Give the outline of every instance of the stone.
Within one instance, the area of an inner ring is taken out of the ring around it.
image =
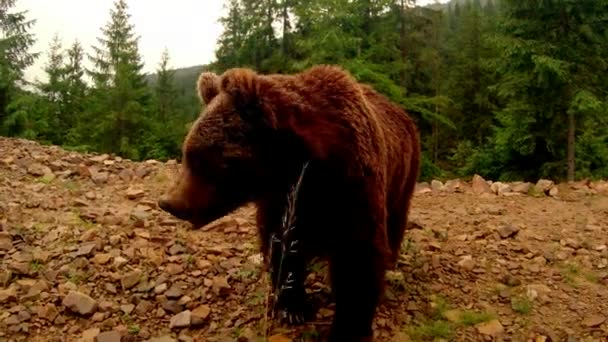
[[[212,282],[212,288],[215,294],[221,296],[222,296],[228,293],[231,288],[226,277],[217,276],[213,278]]]
[[[7,303],[11,301],[16,301],[17,297],[17,290],[16,286],[11,285],[9,288],[5,289],[0,289],[0,304],[3,304]]]
[[[72,290],[63,299],[62,304],[69,309],[74,312],[84,316],[93,314],[97,310],[98,306],[97,302],[89,296],[80,292]]]
[[[432,180],[431,183],[431,187],[433,191],[442,191],[444,190],[444,186],[442,182],[437,180]]]
[[[182,328],[190,326],[191,322],[191,311],[189,310],[185,310],[176,315],[172,316],[170,320],[170,327],[171,329],[178,328]]]
[[[489,336],[496,337],[500,335],[504,332],[504,328],[500,322],[496,319],[495,319],[488,322],[482,323],[476,325],[477,330],[480,334]]]
[[[268,342],[292,342],[292,339],[282,334],[277,334],[272,336],[271,335],[268,339]]]
[[[167,291],[168,285],[166,283],[162,283],[156,286],[155,285],[154,292],[157,294],[161,294]]]
[[[553,197],[557,197],[559,195],[559,191],[557,187],[552,187],[549,191],[549,196]]]
[[[174,338],[168,335],[166,335],[159,337],[155,337],[147,340],[147,342],[178,342]]]
[[[106,264],[110,261],[112,257],[110,254],[106,253],[97,253],[93,258],[94,263],[99,264],[97,265],[102,265]]]
[[[131,272],[130,272],[122,276],[121,280],[121,284],[122,288],[126,290],[129,289],[133,288],[134,286],[138,284],[141,279],[142,275],[142,271],[136,270]]]
[[[154,306],[155,305],[150,302],[145,300],[143,300],[139,302],[135,308],[135,312],[140,316],[145,316],[150,312],[153,310]]]
[[[121,338],[122,338],[121,334],[117,331],[105,331],[107,332],[103,332],[98,335],[95,342],[121,342]]]
[[[417,194],[421,194],[433,192],[430,186],[427,182],[416,183],[415,191]]]
[[[554,185],[554,182],[550,180],[543,179],[539,179],[536,184],[535,186],[535,190],[542,193],[547,194]]]
[[[211,312],[209,305],[201,305],[192,311],[191,316],[191,324],[194,325],[200,325],[204,323],[209,317]]]
[[[50,322],[53,322],[58,315],[59,313],[56,306],[54,304],[50,303],[49,304],[43,305],[38,307],[37,313],[39,317],[46,320]]]
[[[512,191],[516,193],[527,194],[529,193],[530,189],[532,186],[532,184],[528,182],[515,182],[517,183],[512,183],[510,186]]]
[[[0,232],[0,251],[9,251],[12,247],[12,239],[11,235],[7,232]]]
[[[165,292],[165,296],[168,298],[172,298],[173,299],[181,297],[183,293],[182,292],[181,287],[176,284],[174,284],[169,290]]]
[[[477,194],[490,194],[493,192],[490,185],[488,183],[484,178],[479,175],[475,174],[472,179],[472,191]]]
[[[142,189],[139,189],[129,188],[126,193],[126,197],[130,200],[135,200],[144,197],[145,193]]]
[[[499,234],[502,239],[506,239],[514,236],[519,232],[519,228],[516,226],[511,224],[507,224],[498,228],[497,230]]]
[[[473,259],[471,255],[466,255],[461,258],[462,259],[458,262],[458,266],[468,271],[472,271],[475,267],[475,262]]]
[[[606,317],[599,315],[594,315],[586,318],[582,321],[582,325],[589,328],[600,326],[602,324],[606,321]]]
[[[97,243],[95,242],[86,242],[88,243],[83,243],[79,248],[74,254],[75,257],[82,256],[87,256],[91,254],[95,250]]]
[[[95,339],[100,333],[101,332],[99,328],[91,328],[84,331],[81,336],[81,341],[84,342],[95,342]]]

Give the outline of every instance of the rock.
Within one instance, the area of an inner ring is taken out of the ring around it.
[[[113,266],[116,268],[120,268],[128,263],[128,260],[123,257],[119,256],[118,256],[114,258]]]
[[[559,195],[559,191],[557,187],[553,187],[550,189],[548,194],[552,197],[557,197]]]
[[[125,314],[129,314],[134,310],[135,306],[134,304],[125,304],[120,306],[121,312],[122,310]]]
[[[548,194],[550,190],[554,185],[554,182],[550,180],[543,179],[539,179],[535,186],[535,190],[538,192],[545,193],[543,194]]]
[[[170,327],[171,329],[178,328],[182,328],[190,326],[191,322],[191,311],[189,310],[185,310],[174,316],[170,318]]]
[[[458,262],[458,266],[468,271],[472,271],[475,267],[475,262],[473,259],[471,255],[466,255],[461,258],[462,259]]]
[[[95,250],[97,243],[95,242],[87,242],[82,244],[79,248],[74,254],[75,257],[82,256],[87,256],[91,254]]]
[[[106,331],[108,332],[103,332],[98,335],[96,339],[96,342],[121,342],[121,334],[117,331]]]
[[[96,301],[92,298],[85,294],[73,290],[68,293],[68,295],[63,299],[62,304],[69,309],[74,312],[84,316],[92,314],[97,310],[98,305]]]
[[[50,303],[49,304],[43,305],[38,307],[37,313],[39,317],[44,319],[50,322],[53,322],[58,315],[59,313],[56,306],[54,304]]]
[[[586,318],[582,321],[582,325],[589,328],[594,327],[600,326],[602,324],[606,321],[606,317],[599,315],[593,315],[595,316],[590,316]]]
[[[194,325],[200,325],[204,323],[206,321],[210,314],[211,310],[209,306],[210,305],[200,305],[200,306],[193,310],[191,314],[191,324]]]
[[[507,224],[498,228],[497,230],[499,234],[502,239],[506,239],[514,236],[519,232],[519,228],[518,227],[511,224]]]
[[[430,186],[427,182],[423,182],[421,183],[417,183],[415,188],[415,192],[418,194],[430,193],[432,190]]]
[[[491,187],[492,191],[496,194],[502,196],[503,196],[512,192],[512,190],[509,184],[504,183],[500,182],[494,182]]]
[[[83,342],[95,342],[95,338],[100,334],[100,329],[98,328],[91,328],[86,330],[82,333],[81,340]]]
[[[11,235],[7,232],[0,232],[0,251],[9,251],[12,247],[12,239]]]
[[[472,189],[474,193],[481,194],[488,194],[492,193],[492,191],[491,187],[485,179],[484,179],[479,175],[475,174],[472,179]]]
[[[227,277],[215,276],[217,277],[214,277],[212,281],[213,281],[212,288],[215,294],[219,296],[223,296],[227,294],[231,288],[228,282]]]
[[[106,253],[99,253],[95,255],[93,259],[94,263],[98,264],[99,265],[103,265],[107,263],[111,260],[112,256],[110,254]]]
[[[140,189],[129,188],[126,193],[126,197],[130,200],[133,200],[138,199],[144,197],[145,193],[144,190]]]
[[[157,294],[161,294],[165,292],[167,290],[168,286],[166,283],[161,283],[154,288],[154,292]]]
[[[175,275],[183,273],[183,266],[173,263],[171,263],[167,265],[166,269],[167,273],[171,275]]]
[[[168,298],[172,298],[172,299],[181,297],[183,293],[182,292],[181,287],[176,284],[174,284],[169,290],[165,292],[165,296]]]
[[[168,335],[164,335],[164,336],[152,338],[146,341],[149,342],[178,342],[174,338]]]
[[[91,178],[93,182],[97,185],[101,185],[106,183],[108,180],[109,176],[107,172],[92,172],[91,174]]]
[[[0,304],[4,304],[9,302],[12,301],[16,301],[17,295],[17,289],[15,286],[11,285],[9,288],[5,289],[0,289]]]
[[[138,284],[141,279],[142,275],[142,271],[136,270],[126,274],[121,278],[121,282],[122,288],[126,290],[131,288]]]
[[[504,332],[504,329],[501,323],[496,319],[495,319],[488,322],[477,324],[476,327],[479,333],[483,335],[487,335],[489,336],[496,337],[500,335]]]
[[[515,182],[517,183],[513,183],[510,185],[512,192],[524,194],[528,194],[532,185],[531,183],[527,182]]]
[[[443,183],[440,181],[436,180],[432,180],[431,183],[431,187],[433,191],[443,191],[444,187]]]
[[[135,309],[135,312],[140,316],[145,316],[150,312],[153,310],[154,306],[151,302],[145,300],[141,300],[137,305]]]
[[[515,277],[510,274],[507,274],[501,278],[500,282],[506,285],[511,287],[515,287],[521,285],[521,280]]]
[[[271,335],[268,339],[268,342],[292,342],[292,339],[282,334],[277,334],[272,336]]]

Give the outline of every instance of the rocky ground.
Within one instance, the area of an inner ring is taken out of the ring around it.
[[[176,163],[136,163],[104,155],[84,155],[20,140],[0,139],[0,341],[264,341],[313,340],[327,329],[333,313],[329,297],[324,262],[313,263],[307,285],[321,306],[316,321],[297,330],[279,327],[267,315],[268,277],[261,272],[252,208],[247,207],[198,231],[158,210],[156,200],[169,183]],[[379,341],[607,341],[608,333],[608,189],[606,182],[557,185],[540,181],[538,185],[489,183],[476,176],[472,183],[458,182],[420,184],[412,207],[412,220],[399,268],[387,275],[387,290],[374,324]]]

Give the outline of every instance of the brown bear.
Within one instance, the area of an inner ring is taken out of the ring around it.
[[[319,65],[295,75],[263,75],[246,68],[231,69],[221,75],[205,72],[200,75],[197,86],[199,96],[206,106],[185,137],[180,175],[174,187],[158,202],[161,209],[198,227],[205,225],[250,202],[256,204],[261,250],[266,260],[276,264],[282,257],[269,256],[270,237],[280,230],[289,192],[307,164],[297,201],[297,231],[298,253],[288,266],[291,273],[293,289],[281,299],[281,308],[294,322],[300,322],[309,314],[304,286],[306,262],[313,256],[326,256],[329,262],[332,292],[336,303],[330,337],[332,341],[373,341],[372,323],[383,288],[385,269],[393,266],[398,256],[407,222],[408,212],[418,173],[420,153],[418,130],[406,112],[370,87],[360,83],[346,71],[337,66]],[[270,274],[275,285],[277,276]]]

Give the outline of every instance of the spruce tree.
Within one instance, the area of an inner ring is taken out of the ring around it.
[[[33,53],[29,51],[35,42],[34,34],[27,32],[32,28],[36,21],[27,19],[27,11],[15,12],[13,9],[17,0],[0,0],[0,130],[7,134],[13,134],[10,128],[10,124],[6,122],[10,111],[9,107],[16,99],[20,91],[20,87],[26,84],[24,78],[24,72],[26,68],[32,65],[39,54]]]
[[[95,54],[89,56],[96,69],[88,71],[94,82],[94,109],[101,121],[95,128],[98,133],[95,138],[100,144],[101,149],[109,152],[118,153],[137,160],[138,156],[137,146],[138,139],[145,130],[146,121],[145,116],[149,101],[148,88],[142,71],[143,65],[138,49],[138,43],[139,37],[135,37],[133,25],[129,23],[130,16],[127,5],[125,0],[116,0],[110,12],[110,21],[102,29],[103,37],[98,38],[99,46],[93,46]]]

